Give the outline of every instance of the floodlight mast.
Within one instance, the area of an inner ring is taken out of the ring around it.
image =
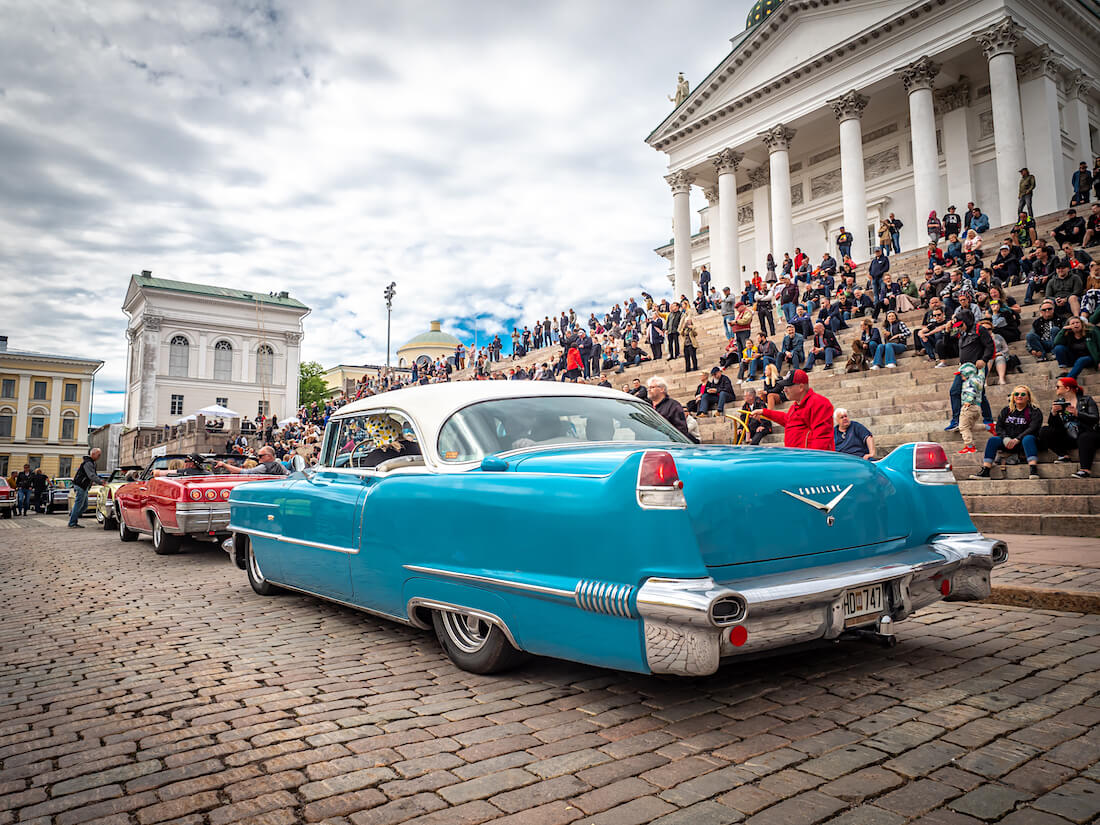
[[[395,282],[391,282],[384,290],[384,298],[386,299],[387,317],[387,348],[386,365],[388,373],[390,366],[391,334],[392,301],[395,295]]]

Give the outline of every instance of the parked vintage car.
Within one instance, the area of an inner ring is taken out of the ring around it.
[[[240,462],[240,456],[204,454],[196,457],[203,466],[190,472],[183,467],[186,455],[168,455],[154,458],[135,480],[121,485],[114,494],[114,515],[122,542],[135,541],[140,534],[151,534],[156,554],[166,555],[178,552],[185,537],[207,540],[218,540],[228,536],[230,490],[237,485],[275,477],[271,476],[231,474],[213,469],[217,460]],[[158,476],[158,470],[171,472]]]
[[[0,476],[0,518],[8,519],[12,518],[15,511],[17,500],[16,491],[9,484],[6,478]]]
[[[448,655],[463,669],[485,674],[515,665],[522,651],[643,673],[708,674],[733,657],[801,643],[861,636],[893,643],[895,623],[939,599],[976,600],[990,594],[990,570],[1008,557],[1004,542],[982,537],[971,522],[942,447],[935,444],[905,444],[877,463],[829,452],[693,444],[633,395],[591,386],[543,382],[455,382],[392,391],[348,404],[328,420],[320,466],[283,480],[237,487],[230,494],[232,540],[223,544],[259,595],[286,589],[311,594],[435,632]]]
[[[115,510],[114,498],[117,491],[120,487],[129,482],[137,479],[143,469],[140,465],[126,465],[115,468],[99,487],[95,512],[96,519],[102,526],[104,530],[117,530],[118,524],[114,514]]]
[[[56,478],[51,480],[48,488],[46,504],[45,505],[48,514],[59,510],[71,511],[72,501],[71,497],[73,486],[72,478]]]

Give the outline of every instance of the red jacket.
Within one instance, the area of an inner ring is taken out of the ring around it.
[[[569,349],[567,356],[567,370],[579,369],[583,369],[583,363],[579,351],[575,346]]]
[[[809,389],[801,402],[793,404],[786,412],[775,410],[762,410],[760,416],[775,422],[784,427],[784,446],[792,447],[835,451],[833,414],[834,410],[832,403],[824,396]]]

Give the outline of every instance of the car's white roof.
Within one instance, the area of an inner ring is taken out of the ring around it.
[[[458,410],[477,402],[500,399],[563,396],[600,397],[639,402],[636,397],[618,390],[591,385],[557,382],[522,380],[487,380],[483,381],[458,381],[410,387],[385,392],[349,403],[332,415],[329,422],[354,415],[389,409],[401,410],[412,417],[422,441],[421,448],[432,461],[436,459],[435,448],[440,428],[451,415]]]

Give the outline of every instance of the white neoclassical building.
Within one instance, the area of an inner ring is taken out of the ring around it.
[[[777,261],[797,247],[812,255],[835,250],[835,238],[842,225],[855,236],[853,259],[867,260],[877,222],[892,212],[903,221],[902,248],[925,244],[927,215],[974,201],[989,216],[992,226],[1015,222],[1021,168],[1026,167],[1038,178],[1033,207],[1036,216],[1068,206],[1071,176],[1081,160],[1091,163],[1097,142],[1097,80],[1100,76],[1100,16],[1090,0],[760,0],[750,13],[746,30],[732,39],[732,50],[645,140],[668,157],[673,206],[673,240],[655,251],[670,260],[675,292],[691,295],[693,273],[706,262],[717,286],[740,286],[772,251]],[[707,204],[693,233],[691,196],[694,186],[706,194]]]
[[[311,310],[284,292],[268,294],[152,277],[148,270],[131,277],[122,309],[128,315],[127,386],[124,423],[128,426],[162,426],[210,405],[219,404],[250,418],[262,413],[283,419],[294,414],[298,406],[300,349],[303,336],[302,320]]]

